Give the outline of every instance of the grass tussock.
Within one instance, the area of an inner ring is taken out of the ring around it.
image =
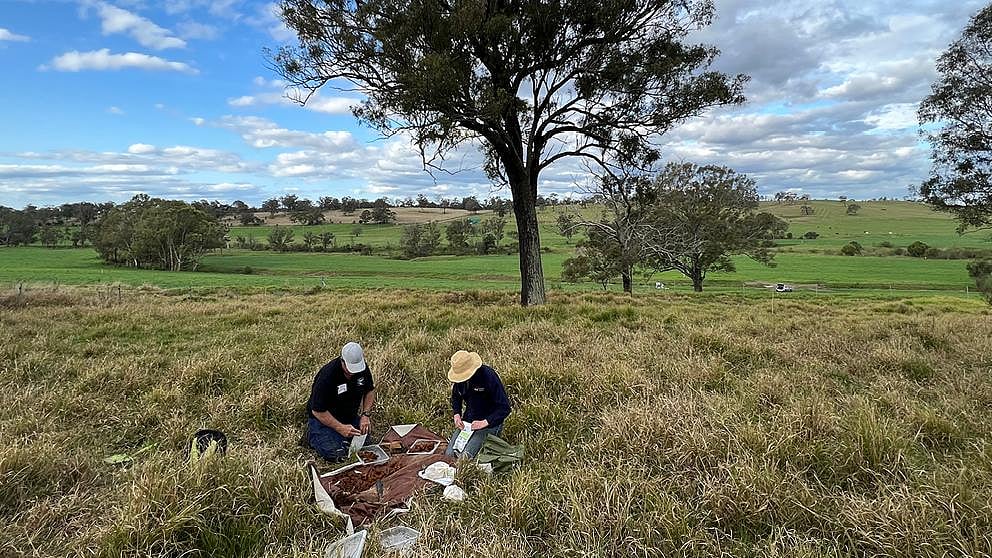
[[[420,422],[441,433],[449,430],[445,368],[450,354],[461,347],[476,350],[501,373],[514,406],[504,437],[527,446],[527,461],[513,473],[491,478],[473,469],[460,473],[470,489],[470,499],[455,505],[432,495],[418,499],[404,522],[424,532],[417,556],[887,556],[979,556],[992,554],[992,326],[983,307],[936,298],[907,301],[839,301],[825,308],[808,302],[741,301],[723,297],[628,298],[604,293],[556,294],[543,308],[523,309],[506,293],[438,294],[383,292],[188,296],[150,292],[101,299],[69,293],[28,304],[2,303],[0,319],[0,556],[314,556],[342,533],[341,525],[314,510],[303,466],[313,456],[297,446],[312,374],[348,340],[359,339],[366,348],[380,392],[375,435],[389,424]],[[189,435],[206,426],[228,433],[229,454],[189,463],[185,450]],[[104,464],[107,455],[133,452],[156,445],[127,465]],[[378,553],[374,535],[367,556]],[[390,523],[372,525],[373,535]]]

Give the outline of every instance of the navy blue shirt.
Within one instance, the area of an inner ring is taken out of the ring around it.
[[[506,394],[504,386],[495,370],[486,365],[482,365],[466,382],[452,383],[451,406],[454,414],[462,415],[462,421],[469,422],[480,420],[487,420],[491,428],[502,424],[510,412],[510,404]],[[463,414],[463,403],[465,407]]]
[[[309,417],[314,412],[328,412],[337,420],[345,424],[351,424],[358,416],[360,406],[365,394],[374,389],[374,385],[371,373],[368,368],[360,373],[352,374],[350,378],[346,378],[340,356],[322,367],[315,377],[307,407]]]

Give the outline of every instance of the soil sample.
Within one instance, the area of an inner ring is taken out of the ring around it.
[[[429,452],[433,450],[438,443],[430,441],[425,440],[421,440],[414,443],[411,447],[409,451],[411,453],[420,453]]]
[[[339,475],[339,478],[335,481],[334,486],[346,492],[354,494],[364,491],[374,486],[375,482],[397,471],[401,466],[399,462],[391,461],[380,466],[355,469]]]
[[[358,452],[358,456],[360,457],[363,462],[368,463],[373,462],[378,460],[380,456],[376,452],[365,450],[367,451],[362,451]]]

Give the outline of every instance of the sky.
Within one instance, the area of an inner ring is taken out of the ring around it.
[[[125,201],[137,193],[177,199],[242,200],[251,204],[289,193],[314,199],[323,196],[381,197],[510,195],[493,187],[480,168],[481,156],[469,147],[449,158],[450,173],[426,173],[416,150],[402,137],[386,139],[358,123],[350,112],[360,97],[323,89],[303,107],[287,97],[285,87],[268,67],[264,49],[292,43],[294,36],[278,19],[276,3],[245,0],[0,0],[0,62],[6,75],[0,88],[0,206],[50,205],[78,201]],[[713,110],[680,126],[659,140],[664,159],[726,165],[754,177],[762,195],[788,190],[818,198],[902,198],[927,175],[929,150],[918,135],[915,111],[935,77],[934,61],[984,3],[970,0],[717,0],[715,23],[691,36],[722,50],[714,69],[751,75],[744,106]],[[564,161],[547,170],[540,186],[544,194],[567,195],[583,177],[575,162]]]

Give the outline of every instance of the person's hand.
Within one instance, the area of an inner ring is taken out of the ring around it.
[[[363,415],[360,419],[360,426],[359,424],[361,434],[368,434],[371,429],[371,421],[369,417]]]
[[[484,420],[479,420],[471,422],[471,429],[474,431],[483,429],[488,428],[489,424],[487,420],[483,419]]]
[[[342,424],[337,428],[335,429],[340,435],[346,438],[350,438],[361,434],[361,431],[350,424]]]
[[[461,418],[460,414],[456,414],[453,418],[454,423],[456,427],[460,430],[464,429],[464,424]]]

